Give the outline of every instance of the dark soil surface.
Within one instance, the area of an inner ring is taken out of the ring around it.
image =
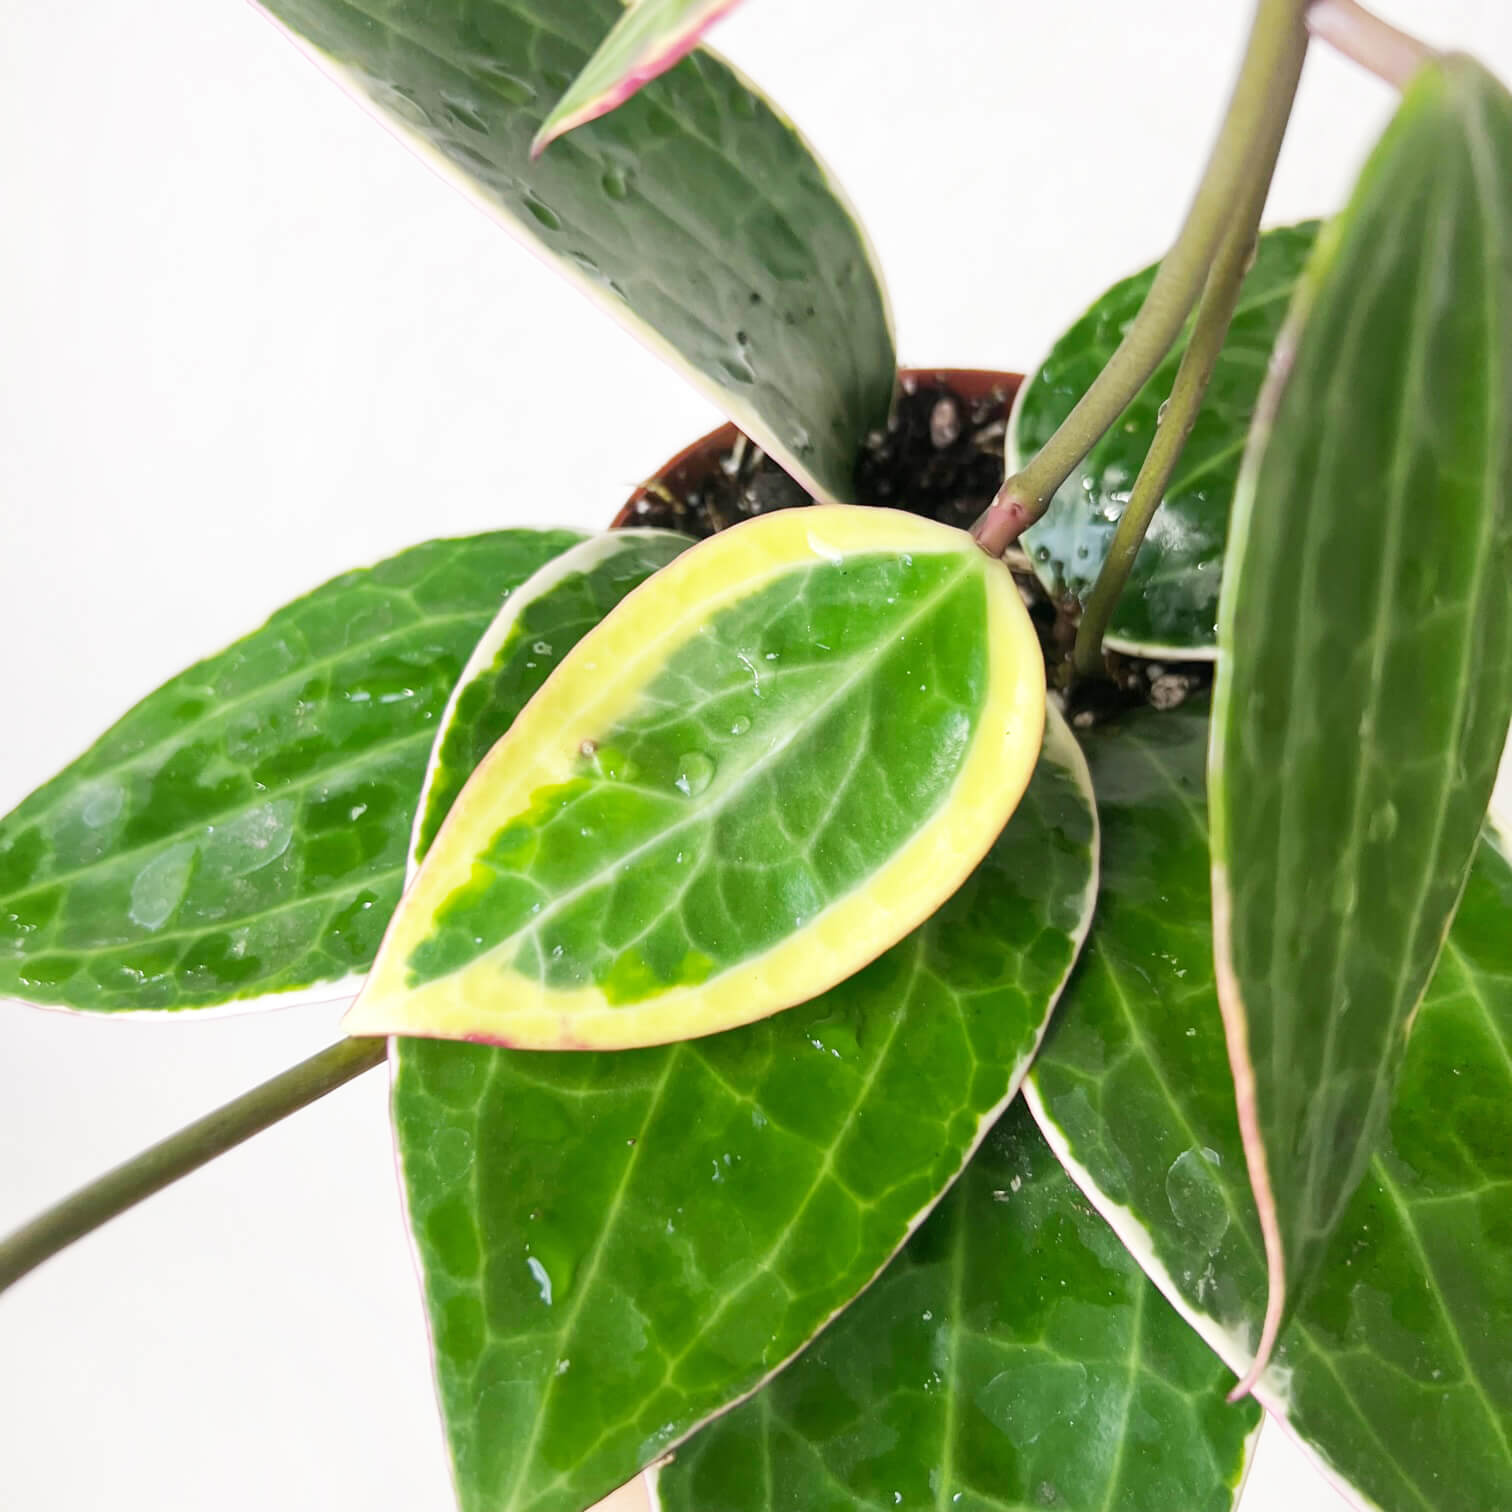
[[[1009,394],[1002,388],[974,400],[954,391],[944,380],[906,378],[886,429],[870,435],[856,472],[858,503],[906,509],[965,530],[988,505],[1004,476],[1003,452]],[[650,484],[625,523],[668,528],[700,539],[759,514],[813,503],[809,494],[742,434],[713,466],[683,465]],[[1211,663],[1160,663],[1107,654],[1107,679],[1078,682],[1062,699],[1072,724],[1082,728],[1134,706],[1175,707],[1212,685]],[[1025,558],[1015,552],[1008,561],[1053,671],[1064,663],[1074,639],[1076,605],[1055,603],[1038,581]]]

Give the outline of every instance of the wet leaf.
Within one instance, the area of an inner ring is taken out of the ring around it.
[[[1215,647],[1220,575],[1244,447],[1276,338],[1319,228],[1316,221],[1263,232],[1224,347],[1185,451],[1111,621],[1106,642],[1113,649],[1167,659],[1212,657]],[[1023,538],[1037,572],[1049,591],[1084,600],[1098,576],[1141,465],[1154,437],[1187,342],[1184,335],[1121,417],[1056,494],[1046,514]],[[1010,472],[1023,464],[1059,427],[1114,351],[1143,302],[1158,267],[1156,263],[1113,286],[1062,336],[1022,390],[1011,418],[1007,442]]]
[[[1486,840],[1414,1029],[1390,1121],[1320,1265],[1255,1392],[1267,1407],[1282,1414],[1352,1501],[1388,1512],[1455,1512],[1512,1505],[1512,1381],[1505,1348],[1512,1322],[1512,867]],[[1207,731],[1203,710],[1137,716],[1088,735],[1086,742],[1103,825],[1103,869],[1096,925],[1025,1090],[1043,1126],[1077,1182],[1168,1296],[1238,1375],[1251,1365],[1267,1296],[1263,1246],[1245,1169],[1213,976],[1204,778]]]
[[[1103,1512],[1112,1507],[1224,1512],[1235,1506],[1261,1416],[1255,1404],[1224,1405],[1225,1369],[1150,1283],[1058,1166],[1021,1102],[1004,1114],[958,1182],[889,1268],[793,1365],[744,1404],[705,1429],[654,1476],[665,1512],[777,1512],[930,1507],[962,1512]]]
[[[1218,977],[1252,1179],[1268,1241],[1272,1330],[1327,1247],[1385,1122],[1413,1014],[1433,968],[1476,848],[1512,711],[1512,95],[1468,58],[1447,58],[1424,67],[1365,169],[1347,211],[1323,239],[1307,271],[1245,464],[1225,568],[1211,758],[1213,891]]]
[[[1036,638],[1009,574],[964,533],[899,512],[831,506],[761,516],[688,550],[579,643],[469,781],[402,903],[363,992],[347,1016],[348,1031],[479,1039],[521,1048],[623,1048],[715,1032],[811,998],[857,970],[927,917],[977,863],[1005,822],[1035,766],[1044,715],[1044,667]]]
[[[134,707],[86,753],[0,820],[0,992],[35,1002],[110,1012],[194,1008],[300,995],[326,999],[351,992],[370,963],[400,892],[418,789],[440,713],[471,648],[514,587],[580,538],[575,532],[514,530],[417,546],[370,568],[342,575],[282,609],[253,634],[175,677]]]
[[[329,75],[368,107],[428,163],[694,383],[816,497],[842,501],[853,498],[853,473],[867,433],[885,423],[896,377],[888,303],[864,233],[834,183],[790,122],[745,80],[709,53],[697,49],[610,114],[581,128],[533,161],[530,148],[549,111],[623,13],[616,0],[500,0],[486,5],[440,0],[420,6],[397,0],[260,0],[264,8]]]
[[[471,774],[562,660],[626,595],[693,543],[690,539],[668,531],[624,529],[591,538],[557,556],[513,593],[473,650],[443,715],[418,805],[411,855],[416,866],[428,851],[441,824]]]
[[[662,1047],[612,1053],[542,1054],[423,1039],[397,1039],[394,1112],[407,1200],[430,1310],[440,1394],[463,1512],[575,1512],[623,1482],[778,1369],[876,1274],[942,1193],[1014,1092],[1078,948],[1094,903],[1096,837],[1084,764],[1060,717],[1052,713],[1043,752],[1024,800],[980,867],[929,921],[863,971],[812,1002],[741,1029]]]

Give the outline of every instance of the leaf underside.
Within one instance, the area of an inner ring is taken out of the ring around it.
[[[790,1367],[745,1404],[704,1429],[656,1474],[659,1503],[668,1512],[767,1512],[930,1507],[962,1512],[1101,1512],[1111,1508],[1227,1512],[1236,1502],[1261,1412],[1253,1402],[1227,1408],[1222,1398],[1227,1371],[1149,1282],[1056,1163],[1021,1102],[1003,1116],[954,1187],[875,1284]]]
[[[1095,828],[1080,754],[1055,715],[1026,798],[981,866],[928,922],[866,969],[812,1002],[731,1033],[644,1050],[559,1056],[419,1039],[396,1039],[394,1115],[405,1187],[430,1310],[440,1394],[463,1512],[579,1509],[606,1493],[773,1373],[873,1277],[943,1191],[1016,1087],[1077,949],[1095,895]]]
[[[1271,1319],[1296,1298],[1341,1220],[1386,1119],[1413,1012],[1432,970],[1478,842],[1512,711],[1512,95],[1466,58],[1425,67],[1308,270],[1241,482],[1224,582],[1211,758],[1215,944],[1251,1170],[1272,1247]],[[1243,1084],[1253,1074],[1253,1112]]]
[[[1372,1160],[1256,1392],[1270,1409],[1281,1413],[1354,1501],[1390,1512],[1452,1512],[1512,1505],[1512,1229],[1512,867],[1485,841],[1410,1042],[1392,1114]],[[1150,1272],[1236,1372],[1248,1370],[1266,1303],[1266,1274],[1258,1220],[1247,1182],[1214,983],[1203,774],[1207,732],[1203,710],[1136,716],[1086,736],[1102,821],[1102,876],[1096,924],[1027,1084],[1045,1128],[1079,1183]]]
[[[347,89],[371,107],[420,155],[694,382],[818,498],[844,501],[852,497],[853,472],[866,435],[885,423],[894,385],[895,361],[887,302],[864,235],[828,175],[789,121],[721,60],[696,50],[612,113],[579,129],[532,162],[530,147],[550,108],[622,13],[616,0],[433,0],[421,7],[401,0],[262,0],[262,6]]]
[[[481,1039],[522,1048],[622,1048],[717,1031],[804,1000],[843,978],[901,937],[956,887],[1005,821],[1033,766],[1044,715],[1043,662],[1010,576],[963,533],[895,512],[831,507],[762,516],[683,553],[578,644],[468,783],[406,896],[347,1026],[353,1031]]]
[[[1152,656],[1205,658],[1214,652],[1220,575],[1242,455],[1271,354],[1296,285],[1318,233],[1318,221],[1264,231],[1198,418],[1109,625],[1106,641],[1113,649]],[[1036,572],[1050,593],[1085,600],[1102,568],[1119,518],[1153,438],[1188,340],[1185,333],[1122,415],[1057,492],[1044,516],[1023,536]],[[1110,288],[1060,339],[1021,391],[1009,423],[1008,470],[1016,470],[1050,438],[1109,360],[1146,297],[1159,265],[1154,264]]]
[[[191,1009],[334,987],[367,970],[400,892],[417,793],[437,721],[470,650],[511,590],[580,537],[576,532],[512,530],[418,546],[367,569],[344,574],[277,612],[264,627],[169,681],[133,708],[82,756],[0,821],[0,994],[98,1012]]]
[[[561,135],[616,108],[646,84],[679,61],[723,14],[732,8],[739,0],[633,0],[548,116],[533,142],[536,154]]]

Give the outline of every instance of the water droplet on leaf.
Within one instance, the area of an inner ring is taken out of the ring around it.
[[[688,797],[696,796],[706,790],[712,780],[715,769],[713,761],[707,754],[700,752],[688,752],[680,758],[675,786]]]

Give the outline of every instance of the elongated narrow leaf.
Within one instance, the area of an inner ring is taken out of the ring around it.
[[[715,22],[736,5],[739,0],[634,0],[550,113],[537,135],[532,149],[537,153],[559,136],[614,109],[685,56]]]
[[[1317,221],[1263,232],[1225,344],[1180,464],[1135,563],[1128,588],[1115,608],[1105,641],[1116,650],[1170,659],[1211,657],[1215,648],[1220,576],[1244,447],[1272,351],[1319,227]],[[1023,536],[1036,572],[1050,593],[1085,600],[1103,566],[1115,529],[1155,433],[1187,343],[1184,335],[1124,413],[1055,495],[1044,517]],[[1145,299],[1158,267],[1157,263],[1113,286],[1064,334],[1018,394],[1007,436],[1008,470],[1016,470],[1052,436],[1110,358]]]
[[[689,378],[818,498],[848,501],[864,438],[887,419],[896,365],[886,298],[863,232],[834,184],[790,122],[721,60],[697,50],[610,115],[585,126],[533,162],[530,147],[551,106],[622,14],[617,0],[431,0],[423,6],[400,0],[259,0],[264,9],[343,86],[372,109],[425,160]]]
[[[1385,1121],[1408,1031],[1467,875],[1512,714],[1512,96],[1468,58],[1426,66],[1364,171],[1350,206],[1311,262],[1245,466],[1225,570],[1211,760],[1215,950],[1247,1157],[1267,1238],[1271,1293],[1262,1359],[1284,1309],[1327,1246]]]
[[[1488,841],[1483,846],[1410,1042],[1392,1115],[1372,1162],[1255,1393],[1295,1429],[1354,1503],[1391,1512],[1456,1512],[1512,1506],[1512,1376],[1506,1342],[1512,1335],[1512,868]],[[1044,1128],[1076,1180],[1165,1292],[1237,1374],[1249,1370],[1265,1307],[1266,1275],[1258,1218],[1247,1182],[1213,974],[1203,775],[1206,735],[1203,713],[1137,716],[1086,739],[1103,825],[1103,877],[1096,925],[1026,1088]]]
[[[444,819],[471,774],[560,662],[627,594],[692,544],[691,539],[667,531],[626,529],[592,538],[556,557],[513,593],[474,649],[456,685],[440,725],[417,808],[411,853],[415,866],[428,851]]]
[[[470,649],[514,587],[581,537],[574,532],[514,530],[417,546],[373,567],[340,576],[276,613],[261,629],[169,681],[126,714],[98,743],[0,822],[0,994],[88,1010],[186,1009],[298,994],[338,997],[368,967],[399,895],[418,790],[439,716]]]
[[[810,998],[857,970],[930,914],[981,857],[1006,821],[1034,768],[1044,717],[1044,668],[1036,638],[1008,572],[962,532],[898,512],[833,506],[770,514],[722,533],[680,556],[580,642],[469,781],[398,911],[366,987],[347,1017],[349,1031],[480,1039],[521,1048],[621,1048],[714,1032]]]
[[[1235,1505],[1261,1415],[1255,1404],[1224,1405],[1221,1364],[1158,1293],[1060,1169],[1021,1103],[1006,1112],[950,1193],[882,1276],[802,1357],[747,1403],[709,1426],[655,1475],[665,1512],[840,1512],[844,1509],[947,1508],[970,1512],[1091,1512],[1139,1508],[1223,1512]]]
[[[407,1199],[430,1307],[440,1393],[463,1512],[575,1512],[623,1481],[777,1370],[875,1275],[949,1183],[1014,1091],[1075,955],[1091,914],[1096,884],[1096,832],[1084,764],[1062,721],[1052,715],[1043,754],[1023,802],[983,863],[936,915],[868,968],[811,1003],[727,1034],[639,1051],[551,1056],[436,1041],[397,1038],[394,1113]]]

